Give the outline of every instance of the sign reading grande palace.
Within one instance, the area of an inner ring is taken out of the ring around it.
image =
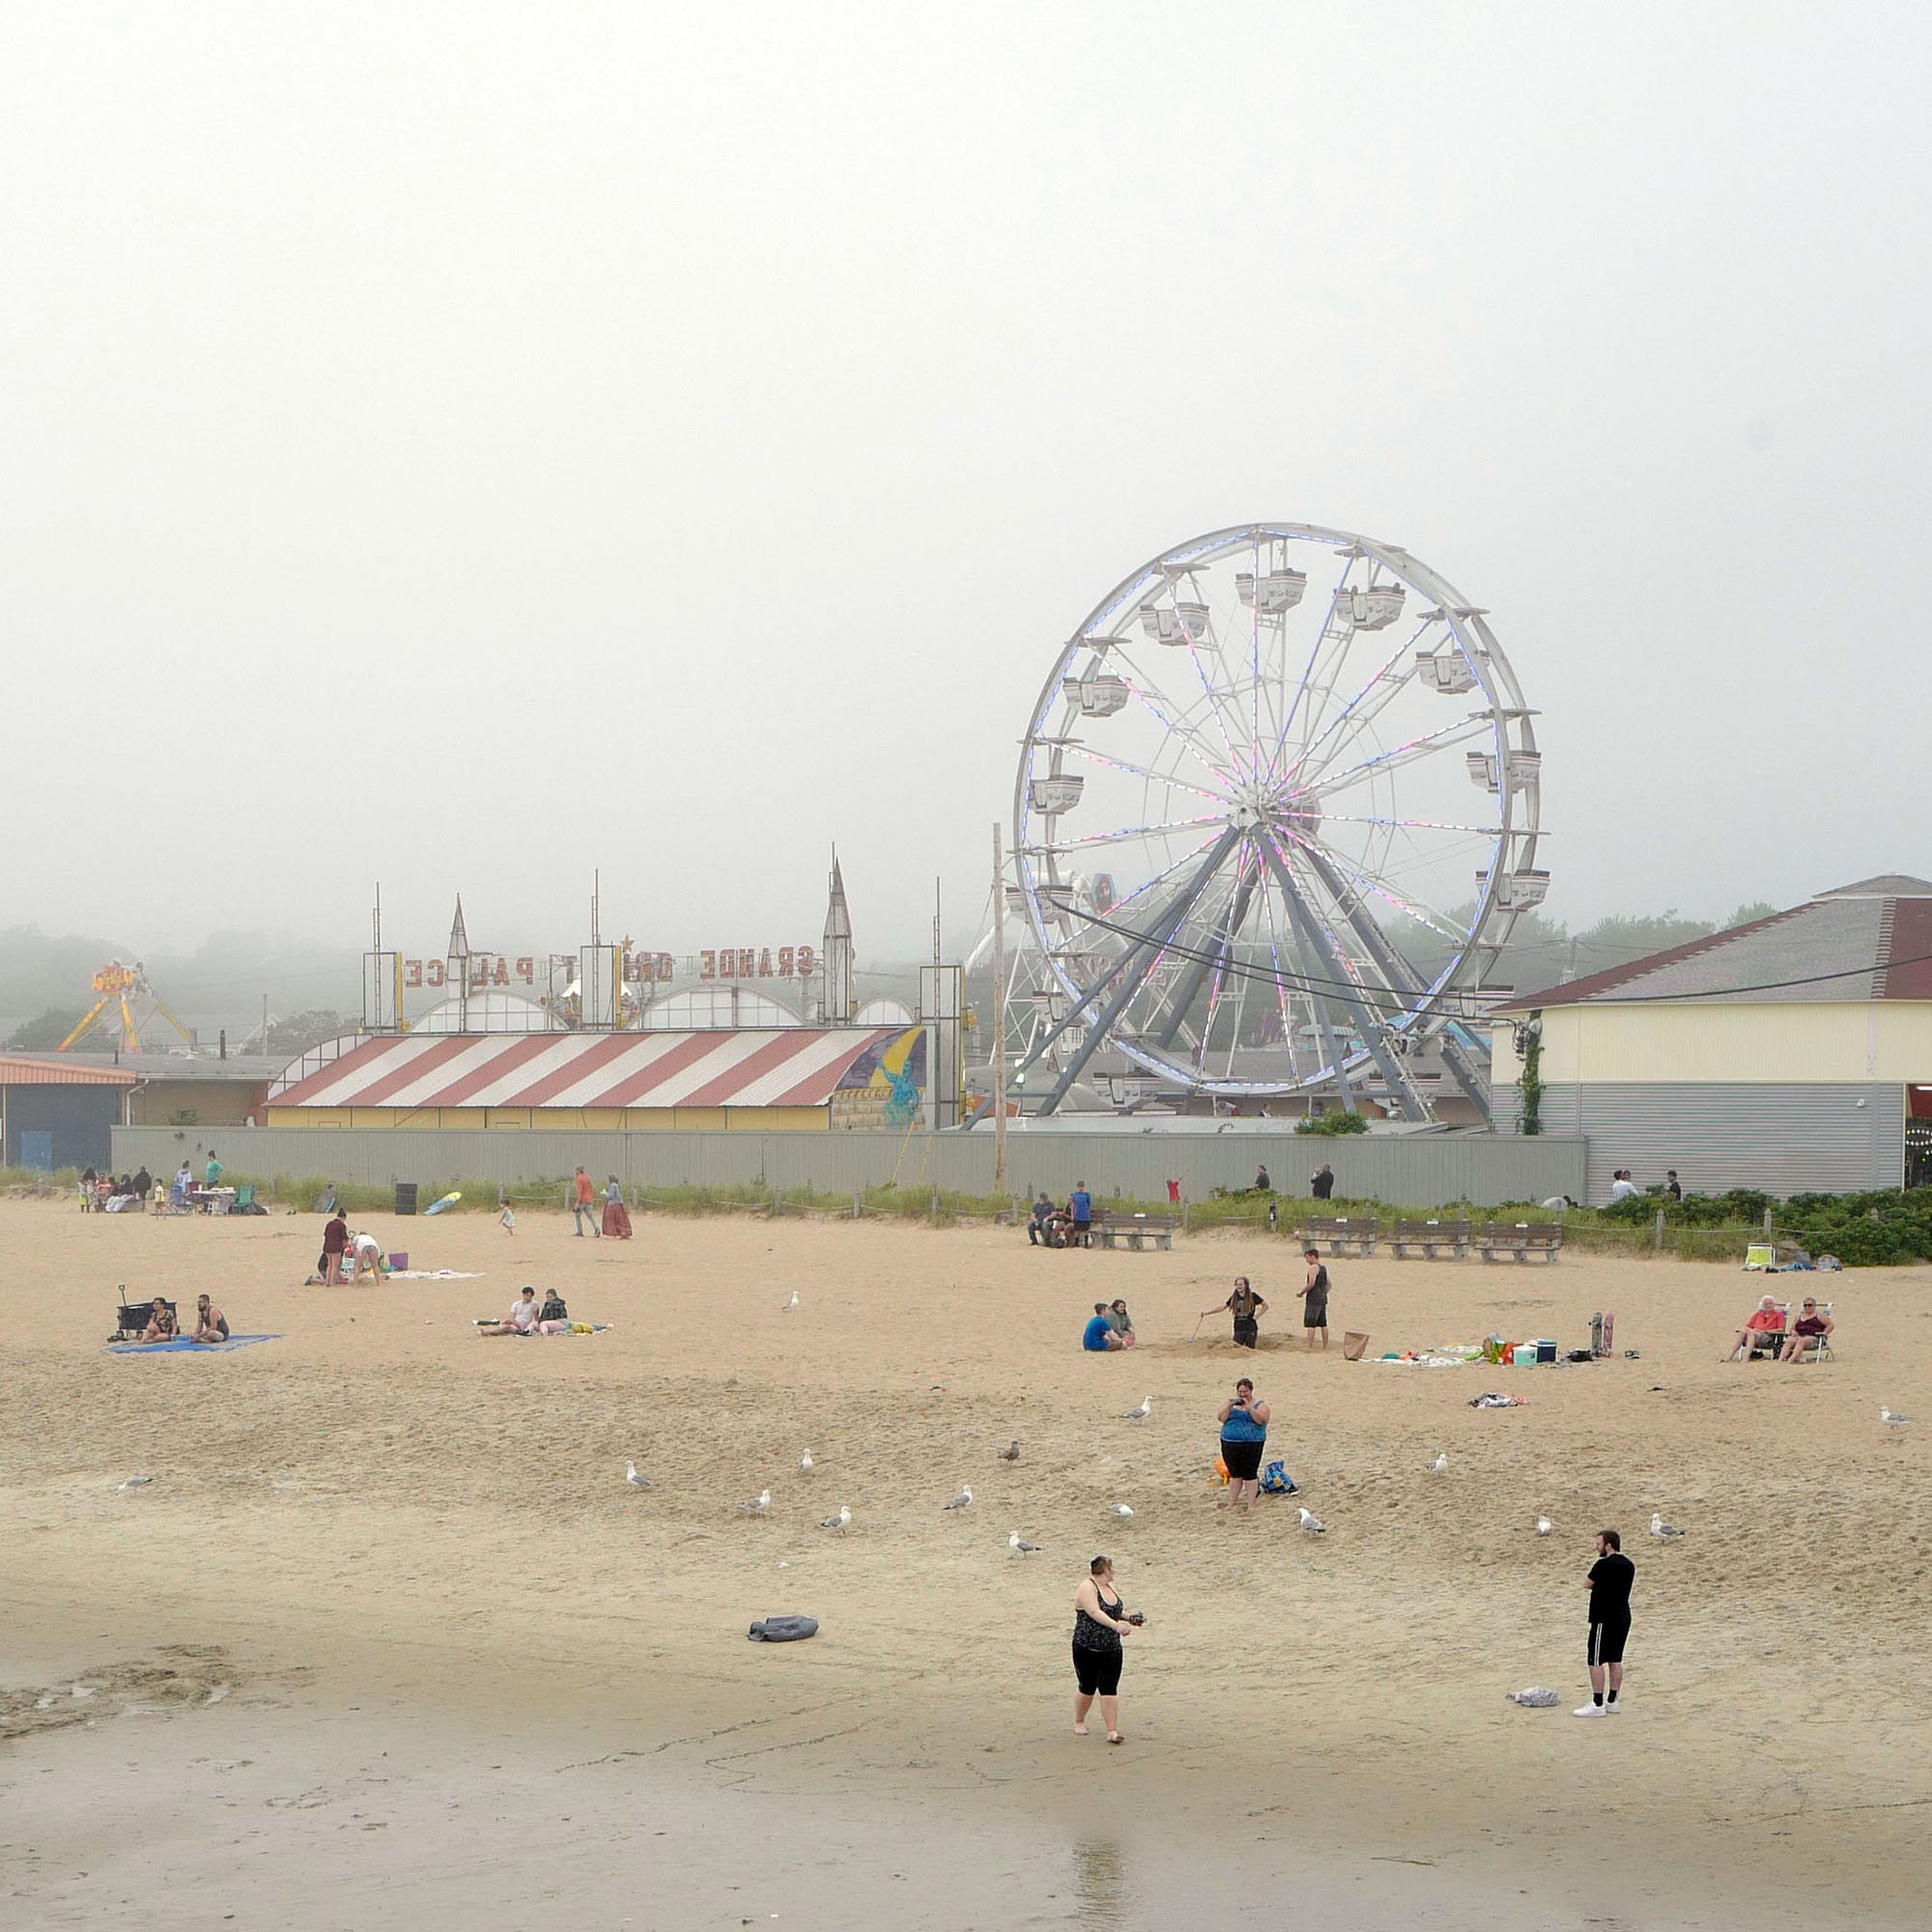
[[[810,980],[818,971],[818,952],[813,945],[715,949],[685,956],[627,947],[623,952],[623,978],[629,983],[668,983],[681,979],[704,981],[739,981],[763,980]],[[461,959],[405,957],[401,962],[406,988],[460,986],[466,974],[470,988],[522,986],[535,988],[541,980],[560,987],[576,978],[580,962],[576,953],[515,956],[477,951]]]

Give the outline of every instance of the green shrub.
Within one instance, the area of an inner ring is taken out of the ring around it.
[[[1368,1130],[1368,1122],[1361,1114],[1342,1111],[1307,1116],[1295,1124],[1294,1133],[1300,1136],[1332,1137],[1365,1134]]]

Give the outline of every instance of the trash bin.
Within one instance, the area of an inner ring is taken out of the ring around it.
[[[399,1216],[414,1216],[417,1212],[418,1186],[415,1182],[395,1182],[394,1211]]]

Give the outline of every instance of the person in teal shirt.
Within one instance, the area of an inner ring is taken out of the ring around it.
[[[218,1185],[226,1169],[211,1148],[205,1171],[205,1185],[212,1190]]]
[[[1109,1318],[1106,1303],[1095,1303],[1094,1316],[1084,1329],[1082,1346],[1085,1350],[1097,1352],[1120,1349],[1125,1345]]]

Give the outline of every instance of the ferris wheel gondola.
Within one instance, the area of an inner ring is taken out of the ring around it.
[[[1103,598],[1059,652],[1029,721],[1014,788],[1014,864],[1018,896],[1064,1011],[1026,1050],[1055,1074],[1040,1110],[1052,1112],[1103,1041],[1151,1075],[1221,1097],[1333,1094],[1351,1110],[1364,1091],[1407,1120],[1431,1119],[1435,1064],[1489,1117],[1489,1087],[1465,1023],[1516,919],[1542,900],[1548,877],[1539,867],[1541,762],[1530,709],[1483,611],[1402,547],[1318,526],[1268,523],[1214,532],[1156,556]],[[1086,885],[1103,869],[1110,882],[1104,904]]]

